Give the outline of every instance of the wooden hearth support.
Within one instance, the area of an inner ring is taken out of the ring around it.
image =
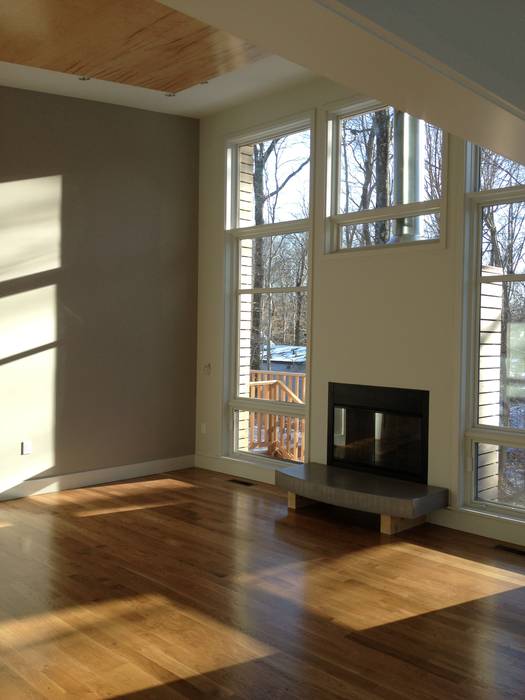
[[[295,510],[312,505],[316,503],[316,501],[299,495],[293,492],[288,492],[288,510]]]
[[[394,535],[405,530],[415,527],[422,524],[426,521],[426,517],[424,516],[412,519],[393,516],[386,514],[381,514],[380,519],[380,533],[387,535]]]

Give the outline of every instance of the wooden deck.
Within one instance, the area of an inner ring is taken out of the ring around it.
[[[299,462],[304,461],[305,429],[305,417],[300,417],[271,414],[263,411],[250,413],[248,430],[249,438],[249,447],[253,452],[262,451],[272,457]],[[250,370],[250,398],[277,401],[302,405],[305,403],[307,378],[305,373],[264,370]]]
[[[155,477],[0,504],[0,697],[9,700],[21,698],[207,698],[275,700],[495,699],[523,697],[525,674],[525,557],[497,549],[492,541],[425,524],[404,537],[383,538],[377,532],[352,526],[341,513],[320,505],[299,514],[287,514],[285,497],[272,486],[232,484],[228,476],[192,469]]]

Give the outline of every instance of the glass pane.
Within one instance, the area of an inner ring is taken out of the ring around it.
[[[369,408],[342,406],[334,406],[334,459],[342,463],[378,467],[385,470],[401,471],[411,474],[419,474],[422,457],[422,418],[418,416],[406,415],[390,412],[380,412]]]
[[[256,412],[238,410],[234,412],[235,430],[235,451],[291,462],[302,462],[304,458],[305,432],[305,418],[300,416],[287,416],[264,412]]]
[[[439,212],[425,215],[380,221],[363,224],[348,224],[340,227],[339,244],[340,249],[351,249],[389,245],[440,239]]]
[[[525,282],[485,282],[481,283],[480,306],[479,379],[478,414],[480,424],[525,430]]]
[[[244,239],[239,240],[240,288],[302,287],[307,285],[308,271],[308,234],[304,232]]]
[[[280,401],[304,404],[306,390],[307,332],[307,295],[303,292],[273,293],[241,294],[239,298],[239,339],[238,396]]]
[[[310,168],[310,130],[304,130],[296,133],[271,139],[239,148],[239,205],[238,217],[240,227],[281,222],[309,217]]]
[[[525,185],[525,165],[509,159],[485,148],[480,148],[479,167],[479,190],[496,189],[521,185]]]
[[[340,119],[339,169],[339,213],[346,213],[440,198],[442,186],[442,156],[443,136],[441,130],[412,116],[389,107],[385,109]]]
[[[475,445],[476,483],[476,498],[483,501],[525,508],[525,449],[492,444],[483,444],[479,443]]]
[[[481,216],[482,232],[482,274],[525,274],[525,201],[483,207]]]

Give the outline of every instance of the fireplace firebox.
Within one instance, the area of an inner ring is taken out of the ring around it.
[[[329,383],[328,442],[327,464],[425,484],[428,476],[428,433],[429,391],[336,383]]]

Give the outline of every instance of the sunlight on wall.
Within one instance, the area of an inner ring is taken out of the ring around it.
[[[0,493],[44,472],[55,464],[54,434],[55,430],[55,388],[57,321],[57,284],[40,285],[39,273],[57,270],[60,265],[61,206],[62,179],[59,175],[0,184]],[[31,441],[31,454],[21,455],[21,441]],[[5,284],[15,282],[20,290],[16,293]]]
[[[0,282],[60,267],[60,237],[62,176],[47,177],[0,183]]]
[[[56,285],[52,285],[5,297],[0,299],[0,360],[25,352],[30,351],[56,341]]]
[[[54,466],[54,426],[56,349],[52,348],[0,366],[0,395],[3,399],[0,403],[0,493]],[[32,453],[24,456],[20,455],[20,442],[29,438],[32,443]]]

